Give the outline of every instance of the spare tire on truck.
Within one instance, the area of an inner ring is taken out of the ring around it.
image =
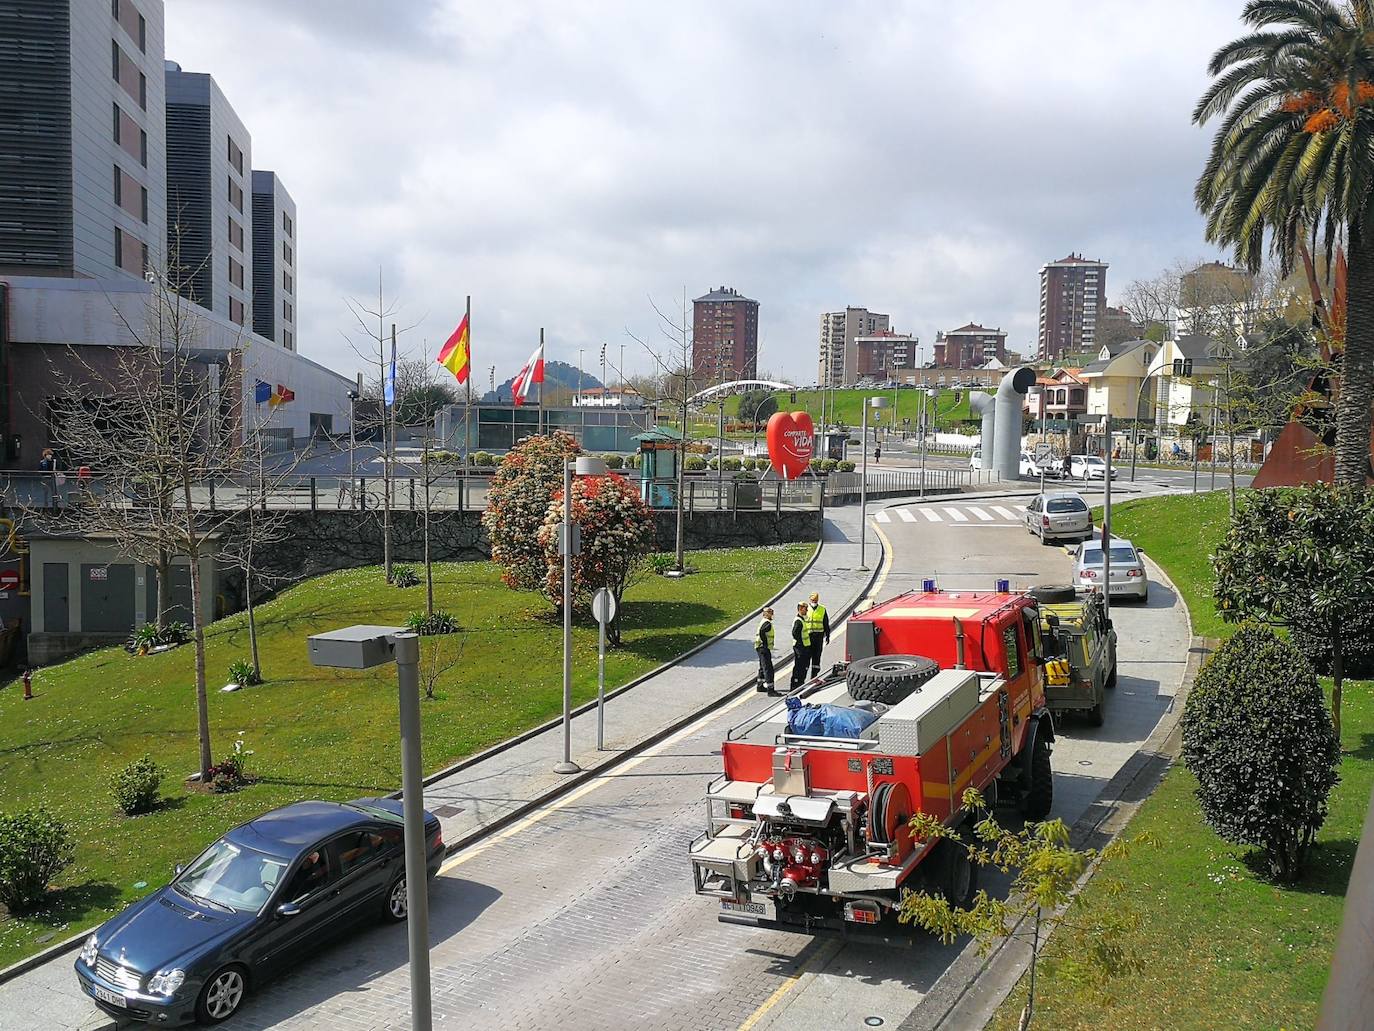
[[[1047,604],[1056,604],[1072,602],[1077,598],[1075,587],[1068,585],[1045,585],[1032,588],[1029,593],[1034,600]]]
[[[851,698],[893,705],[907,697],[939,672],[939,666],[935,661],[922,656],[893,654],[874,656],[855,660],[850,663],[847,674],[847,689]]]

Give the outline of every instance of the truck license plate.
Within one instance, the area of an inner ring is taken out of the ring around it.
[[[127,1008],[127,1001],[123,995],[112,992],[98,985],[91,985],[92,995],[98,1000],[117,1007],[123,1008]]]
[[[761,917],[766,914],[766,908],[763,903],[751,902],[744,903],[722,900],[721,905],[721,912],[727,912],[738,913],[744,915]]]

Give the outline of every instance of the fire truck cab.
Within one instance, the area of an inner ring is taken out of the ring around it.
[[[724,773],[708,785],[706,830],[688,849],[697,894],[719,898],[720,920],[809,932],[829,929],[905,943],[910,932],[896,927],[894,912],[903,888],[920,886],[943,892],[955,905],[968,905],[976,889],[976,870],[957,844],[914,840],[908,824],[918,810],[956,827],[970,816],[960,802],[966,788],[977,787],[990,802],[1017,803],[1031,820],[1049,815],[1053,790],[1050,754],[1055,731],[1045,701],[1040,620],[1036,600],[998,585],[998,591],[908,592],[850,618],[846,632],[846,661],[730,730],[722,749]]]

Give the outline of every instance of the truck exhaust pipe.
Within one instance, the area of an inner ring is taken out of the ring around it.
[[[955,630],[956,648],[956,663],[955,668],[961,670],[966,669],[965,660],[965,634],[963,629],[962,622],[959,617],[953,617],[953,622]]]

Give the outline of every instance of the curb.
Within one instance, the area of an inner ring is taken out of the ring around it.
[[[1179,724],[1190,690],[1203,661],[1214,649],[1216,641],[1193,636],[1191,614],[1171,579],[1147,556],[1154,573],[1178,596],[1188,622],[1190,637],[1185,672],[1168,708],[1148,737],[1116,773],[1069,830],[1072,846],[1103,848],[1123,833],[1144,801],[1150,797],[1177,758],[1181,743]],[[899,1031],[935,1031],[948,1028],[985,1027],[1018,984],[1029,966],[1028,946],[1014,937],[1028,917],[1023,919],[984,957],[966,949],[940,976],[927,995],[899,1027]],[[1094,861],[1072,891],[1075,898],[1098,871]]]

